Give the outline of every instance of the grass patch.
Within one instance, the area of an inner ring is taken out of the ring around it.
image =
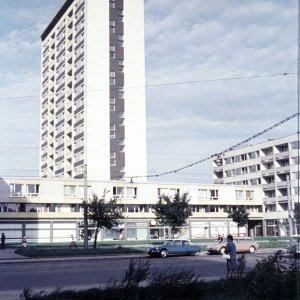
[[[86,249],[80,248],[76,249],[62,248],[64,247],[56,248],[49,248],[31,247],[26,248],[21,248],[16,250],[15,253],[23,256],[32,258],[45,257],[52,257],[75,256],[91,256],[95,255],[114,254],[119,254],[142,253],[146,253],[147,248],[127,247],[103,248],[99,248],[95,249],[91,248]]]
[[[281,241],[269,241],[263,242],[261,241],[260,240],[259,245],[261,249],[270,248],[287,248],[287,242]]]
[[[78,247],[77,249],[69,249],[69,243],[45,243],[41,244],[35,243],[30,243],[28,248],[20,248],[20,245],[10,246],[12,248],[16,248],[15,253],[26,257],[30,257],[34,258],[41,257],[74,256],[87,256],[109,254],[119,254],[142,253],[146,253],[147,249],[150,245],[157,245],[162,244],[165,240],[158,240],[152,241],[147,240],[143,241],[102,241],[97,244],[97,249],[92,249],[92,244],[90,244],[88,249],[84,249],[82,243],[77,243]],[[288,247],[286,241],[275,238],[271,240],[263,239],[259,240],[260,248],[263,249],[269,248],[276,249],[280,249]],[[205,252],[208,244],[207,240],[201,240],[201,245],[200,246],[202,251]],[[193,240],[194,243],[199,244],[200,240]]]

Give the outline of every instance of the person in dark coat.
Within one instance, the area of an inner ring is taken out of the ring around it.
[[[218,237],[216,241],[218,243],[222,243],[223,241],[223,237],[220,235],[218,235]]]
[[[234,274],[237,269],[236,252],[236,247],[233,241],[233,237],[232,235],[228,235],[227,238],[227,243],[225,249],[225,254],[227,254],[231,257],[228,259],[227,260],[227,275],[228,277]]]
[[[4,249],[5,247],[5,235],[6,234],[2,233],[1,238],[1,248]]]

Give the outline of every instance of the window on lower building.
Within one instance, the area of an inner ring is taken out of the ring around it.
[[[24,185],[20,184],[10,184],[10,196],[13,197],[18,197],[22,196],[22,186]]]
[[[27,195],[30,196],[38,196],[39,192],[39,184],[27,184]]]
[[[218,190],[209,190],[210,198],[211,199],[218,199]]]
[[[237,200],[241,200],[244,199],[244,191],[242,190],[236,190],[236,198]]]
[[[198,198],[201,199],[207,199],[208,198],[207,195],[207,190],[205,189],[198,189]]]
[[[135,187],[127,187],[126,189],[126,193],[127,197],[134,198],[136,198],[137,194],[137,188]]]
[[[67,196],[76,196],[76,186],[74,185],[65,185],[64,188],[64,195]]]
[[[124,187],[113,187],[113,196],[122,197],[124,197]]]
[[[252,190],[247,190],[246,193],[246,200],[253,200],[254,196],[254,191]]]

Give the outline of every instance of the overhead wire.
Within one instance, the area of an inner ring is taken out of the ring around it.
[[[148,84],[139,86],[126,86],[122,87],[122,90],[140,88],[148,88],[164,86],[169,86],[189,84],[206,83],[210,82],[225,81],[239,80],[250,79],[254,79],[270,77],[276,77],[281,76],[294,75],[298,73],[290,72],[285,72],[283,73],[268,74],[258,75],[240,76],[236,77],[232,77],[218,78],[198,80],[188,81],[183,81],[152,84]],[[55,93],[49,93],[34,95],[18,96],[4,97],[0,97],[0,102],[10,100],[22,100],[22,99],[42,97],[45,95],[50,96],[54,96],[66,94],[68,92],[59,92]],[[88,90],[83,91],[85,92],[100,92],[110,90],[120,90],[120,87],[115,87],[117,88],[102,89]]]
[[[176,169],[169,171],[158,173],[146,175],[128,176],[125,177],[128,178],[134,179],[140,178],[148,178],[159,177],[164,176],[170,174],[175,174],[183,170],[194,166],[209,160],[215,157],[219,157],[224,154],[237,148],[262,135],[283,124],[295,118],[295,117],[299,118],[299,112],[296,113],[284,119],[252,136],[226,149],[220,152],[212,154],[209,156],[200,160],[196,161],[192,163]],[[7,169],[0,169],[0,170],[5,171],[39,171],[37,170],[27,170]],[[197,174],[200,175],[205,175],[203,174]],[[186,173],[182,173],[180,174],[184,174]]]
[[[164,83],[154,84],[150,84],[142,86],[138,86],[124,87],[123,90],[134,88],[140,88],[142,87],[147,88],[163,86],[181,85],[188,84],[205,83],[209,82],[226,81],[235,80],[252,79],[268,77],[284,76],[297,74],[298,73],[286,72],[284,73],[268,74],[248,76],[221,78],[209,79],[189,81],[183,81]],[[148,177],[146,178],[154,177],[158,177],[173,173],[179,172],[185,169],[201,163],[214,157],[216,154],[210,156],[201,160],[174,170],[161,173],[153,174],[142,176],[128,176],[128,178],[137,178]],[[10,100],[20,100],[24,99],[40,97],[45,96],[40,94],[38,95],[17,96],[0,98],[0,102]],[[263,131],[244,141],[232,147],[227,150],[220,152],[222,154],[237,147],[242,144],[264,133],[266,131]],[[294,117],[298,114],[295,114],[273,126],[277,127],[279,123],[280,125],[284,123]],[[9,169],[11,170],[6,169],[5,171],[39,171],[37,170],[17,170]],[[97,90],[84,91],[87,92],[96,92],[105,91],[105,89],[101,89]],[[58,92],[59,93],[52,93],[47,95],[56,96],[67,92],[61,92],[63,93]],[[33,147],[34,146],[23,147],[21,148],[39,148],[39,146]],[[269,131],[275,127],[272,126],[266,130]],[[6,148],[10,148],[10,146],[3,146]],[[119,90],[118,87],[113,89]],[[11,147],[16,148],[17,146]]]
[[[299,112],[296,113],[269,127],[250,137],[220,152],[211,155],[207,157],[190,164],[184,166],[173,170],[159,173],[140,176],[127,176],[126,178],[136,179],[139,178],[148,178],[159,177],[170,174],[174,174],[181,171],[182,170],[189,168],[209,160],[215,157],[219,157],[224,154],[237,148],[241,146],[271,130],[295,118],[295,117],[299,117]]]

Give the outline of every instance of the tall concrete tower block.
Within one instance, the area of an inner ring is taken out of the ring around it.
[[[147,172],[146,139],[145,63],[144,38],[144,0],[67,0],[63,5],[42,34],[41,67],[41,156],[40,165],[41,177],[48,178],[56,177],[63,178],[83,178],[86,165],[88,178],[92,180],[129,180],[133,176],[145,176]]]

